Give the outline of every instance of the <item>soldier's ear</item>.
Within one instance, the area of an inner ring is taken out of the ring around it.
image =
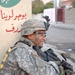
[[[28,34],[28,39],[30,39],[30,40],[34,38],[35,34],[30,34],[29,36]]]

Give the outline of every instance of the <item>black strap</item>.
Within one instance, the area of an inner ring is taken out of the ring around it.
[[[19,42],[23,43],[29,46],[32,46],[28,43],[30,42],[24,41],[18,41],[13,45],[15,45]]]
[[[38,46],[33,46],[33,48],[37,53],[40,57],[42,59],[45,61],[47,61],[47,55],[43,52],[42,52]]]
[[[43,60],[48,62],[49,61],[60,61],[60,60],[57,56],[53,51],[52,49],[48,49],[48,50],[43,52],[38,46],[33,46],[33,48],[37,53]]]

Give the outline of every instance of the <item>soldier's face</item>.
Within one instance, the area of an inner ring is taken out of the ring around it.
[[[36,36],[36,33],[31,34],[30,36],[31,36],[30,40],[37,46],[41,46],[42,47],[44,42],[46,39],[46,31],[42,30],[37,31],[38,34]]]
[[[45,31],[38,31],[38,39],[36,39],[36,42],[37,44],[36,45],[38,45],[38,46],[43,46],[44,41],[45,42],[46,39],[46,32]],[[37,40],[39,40],[37,41]],[[36,37],[37,38],[37,37]],[[38,43],[37,42],[38,42]]]
[[[40,46],[42,47],[44,42],[45,42],[46,38],[46,31],[42,30],[38,30],[40,31],[37,31],[37,34],[35,33],[32,34],[27,37],[35,44],[33,45]]]

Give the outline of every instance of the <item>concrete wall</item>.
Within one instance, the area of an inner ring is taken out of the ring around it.
[[[55,19],[56,14],[55,16],[56,12],[56,9],[54,8],[50,8],[48,9],[44,9],[43,13],[35,14],[34,14],[31,16],[35,19],[43,20],[43,18],[41,17],[45,16],[49,16],[50,20],[50,22],[56,22],[56,17]]]
[[[11,0],[13,1],[9,0],[1,0],[0,7],[0,62],[1,62],[4,55],[9,47],[13,46],[16,41],[19,40],[20,36],[20,30],[24,21],[32,17],[32,11],[31,0]]]
[[[75,8],[70,8],[72,9],[65,9],[65,23],[71,24],[75,24]]]
[[[43,15],[46,16],[46,15],[49,16],[50,20],[50,22],[56,22],[56,9],[54,8],[50,8],[48,9],[44,9]]]
[[[42,16],[43,18],[43,13],[38,13],[40,14],[33,14],[32,17],[34,19],[42,20],[43,19]]]
[[[64,18],[65,22],[63,23],[71,24],[75,24],[75,8],[70,8],[72,9],[64,9]],[[42,16],[48,15],[50,19],[50,22],[56,22],[55,15],[55,11],[52,10],[51,12],[51,9],[45,9],[43,13],[36,14],[31,17],[39,19],[41,20],[42,18]]]

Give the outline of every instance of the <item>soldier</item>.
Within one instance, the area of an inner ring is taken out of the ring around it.
[[[48,63],[42,59],[40,57],[37,53],[33,48],[33,46],[37,46],[42,47],[44,42],[46,38],[45,39],[46,34],[46,30],[45,27],[44,22],[38,20],[32,19],[25,21],[21,30],[21,34],[22,36],[19,41],[15,44],[11,51],[8,51],[8,55],[5,61],[4,63],[3,61],[3,65],[0,69],[0,75],[58,75],[58,74],[52,66]],[[56,67],[58,72],[59,72],[58,69],[57,65],[54,63],[54,64]]]
[[[43,21],[41,21],[34,19],[30,19],[26,21],[23,24],[21,31],[21,37],[19,41],[10,49],[12,50],[8,50],[3,60],[1,65],[0,66],[0,75],[60,75],[59,68],[57,64],[53,61],[51,61],[47,60],[46,54],[44,54],[48,52],[45,52],[45,53],[40,50],[41,47],[43,47],[43,44],[46,39],[46,29]]]

